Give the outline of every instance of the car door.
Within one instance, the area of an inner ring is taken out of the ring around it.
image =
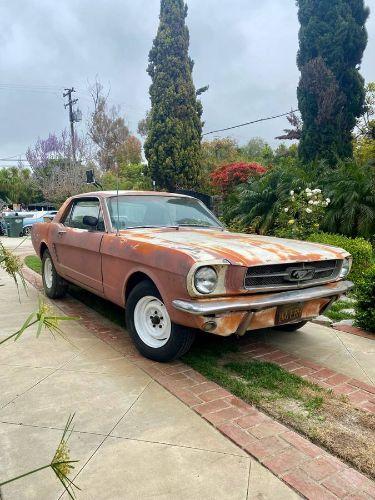
[[[103,293],[102,270],[100,250],[101,243],[105,230],[100,201],[98,198],[88,197],[74,199],[60,223],[54,225],[54,231],[53,240],[59,271],[64,277],[98,292]],[[85,216],[97,217],[98,225],[94,227],[84,224],[83,220]]]

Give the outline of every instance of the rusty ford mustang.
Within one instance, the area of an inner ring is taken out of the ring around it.
[[[69,283],[73,283],[125,308],[127,328],[138,350],[146,357],[159,361],[166,361],[182,356],[190,347],[198,330],[222,336],[243,335],[250,330],[275,327],[290,331],[299,329],[309,320],[317,316],[352,287],[352,283],[345,280],[350,271],[352,258],[344,249],[299,241],[228,232],[211,212],[197,199],[182,195],[153,192],[120,191],[118,197],[115,192],[86,193],[67,199],[52,222],[36,223],[32,229],[32,242],[43,263],[43,280],[45,292],[49,298],[63,297]]]

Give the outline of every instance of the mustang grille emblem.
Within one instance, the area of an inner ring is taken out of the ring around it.
[[[288,269],[288,276],[285,278],[289,281],[305,281],[313,279],[315,274],[315,269],[313,268],[292,268]]]

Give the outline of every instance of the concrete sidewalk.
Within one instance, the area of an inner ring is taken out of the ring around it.
[[[35,339],[35,330],[29,329],[19,341],[6,343],[0,349],[0,482],[47,463],[51,460],[69,413],[76,412],[75,427],[71,440],[71,459],[79,459],[76,482],[82,490],[77,496],[83,499],[136,499],[151,498],[174,499],[257,499],[292,499],[298,497],[291,489],[162,387],[145,373],[77,322],[62,323],[66,340],[43,333],[39,339]],[[27,296],[23,293],[19,304],[16,287],[2,271],[0,281],[6,285],[0,288],[1,338],[16,331],[28,315],[37,308],[38,295],[30,285]],[[3,500],[24,499],[50,500],[59,498],[63,491],[50,470],[46,470],[3,487],[1,493]],[[30,247],[22,246],[22,254],[30,254]]]

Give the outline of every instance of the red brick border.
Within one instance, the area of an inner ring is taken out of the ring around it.
[[[112,324],[97,313],[74,299],[69,298],[63,301],[54,301],[67,314],[81,316],[80,322],[101,339],[107,343],[148,374],[155,380],[249,454],[254,457],[278,477],[304,497],[316,500],[344,498],[375,499],[375,485],[371,480],[305,438],[230,393],[180,361],[164,364],[153,362],[140,356],[128,338],[124,334],[124,330]],[[375,388],[305,360],[287,354],[266,344],[245,341],[242,349],[255,359],[271,360],[292,372],[302,374],[303,370],[310,369],[302,375],[326,387],[331,387],[341,394],[342,387],[349,395],[357,394],[356,400],[363,404],[362,394],[375,394]],[[24,275],[36,288],[41,289],[41,277],[29,269],[25,269]]]
[[[347,325],[338,323],[332,325],[332,327],[336,330],[366,338],[373,340],[375,340],[375,333],[370,333],[365,331],[360,328],[351,325]]]

